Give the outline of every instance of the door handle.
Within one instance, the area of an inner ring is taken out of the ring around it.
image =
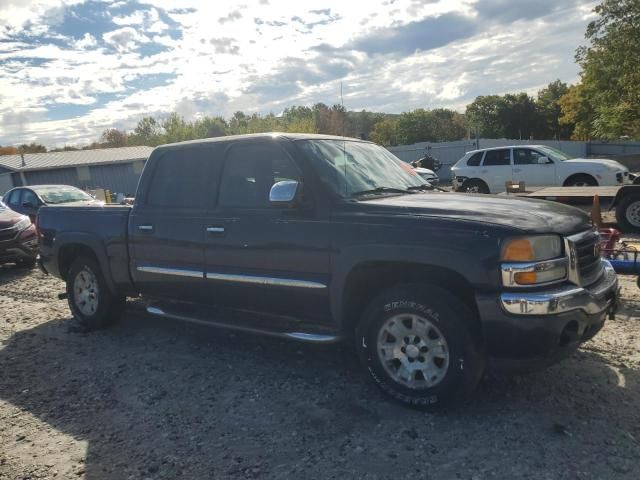
[[[144,231],[153,231],[153,225],[139,225],[138,228],[139,230]]]
[[[514,169],[514,172],[521,172],[522,170],[518,168],[519,169]]]
[[[209,233],[223,233],[225,232],[225,228],[223,227],[207,227],[206,230]]]

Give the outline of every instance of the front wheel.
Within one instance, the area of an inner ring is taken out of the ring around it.
[[[423,285],[409,284],[389,289],[374,299],[366,310],[356,330],[356,345],[360,358],[376,384],[388,395],[410,406],[425,408],[452,403],[465,397],[474,390],[484,371],[485,359],[479,335],[473,331],[473,317],[471,311],[459,299],[441,288]]]
[[[109,289],[99,265],[92,257],[79,257],[72,264],[66,279],[66,288],[69,307],[75,318],[88,330],[94,330],[107,327],[119,319],[125,304],[125,297],[113,294]]]

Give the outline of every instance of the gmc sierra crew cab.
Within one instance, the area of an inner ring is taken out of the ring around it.
[[[524,369],[556,362],[597,333],[616,306],[617,278],[609,263],[599,256],[599,237],[585,214],[571,207],[537,200],[434,191],[413,169],[381,147],[367,141],[333,136],[276,133],[216,138],[161,146],[152,151],[142,174],[133,206],[45,206],[38,214],[42,269],[66,281],[66,293],[72,314],[88,328],[102,328],[117,320],[128,296],[142,296],[151,315],[308,342],[323,343],[351,340],[373,381],[388,395],[408,404],[423,407],[449,403],[471,392],[490,363]]]

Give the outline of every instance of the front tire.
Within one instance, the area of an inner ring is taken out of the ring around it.
[[[71,311],[78,322],[89,331],[104,328],[116,322],[121,315],[125,304],[125,297],[113,294],[109,289],[99,265],[92,257],[79,257],[72,264],[66,279],[66,288],[68,303]]]
[[[365,311],[356,331],[356,346],[360,359],[374,381],[384,393],[410,406],[422,408],[431,408],[438,405],[448,405],[464,398],[475,389],[484,372],[485,358],[479,335],[473,332],[473,315],[460,299],[438,287],[415,284],[406,284],[389,289],[374,299]]]

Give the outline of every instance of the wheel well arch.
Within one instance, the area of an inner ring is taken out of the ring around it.
[[[62,246],[58,253],[58,265],[60,276],[65,281],[72,264],[79,256],[86,256],[93,259],[100,265],[99,259],[92,248],[85,244],[79,243],[70,243]]]
[[[434,265],[395,261],[371,261],[359,264],[353,267],[346,277],[342,292],[341,307],[341,321],[343,329],[347,332],[353,332],[364,310],[370,301],[382,291],[395,285],[407,283],[416,283],[429,284],[448,290],[462,301],[472,312],[474,320],[471,326],[473,333],[481,336],[482,330],[480,318],[473,287],[464,276],[453,270],[443,267]]]
[[[600,184],[598,182],[596,178],[596,177],[591,174],[587,173],[573,173],[566,178],[563,183],[563,186],[567,186],[567,185],[571,180],[576,178],[577,177],[588,177],[592,179],[595,183],[596,186]]]

